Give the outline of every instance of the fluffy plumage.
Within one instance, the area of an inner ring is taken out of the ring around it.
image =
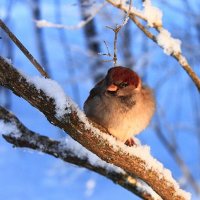
[[[153,95],[151,90],[147,87],[142,85],[142,82],[139,76],[135,72],[128,68],[118,66],[120,67],[114,67],[108,70],[106,77],[98,83],[95,86],[90,92],[89,96],[85,102],[84,106],[84,110],[87,117],[91,118],[92,120],[106,128],[111,134],[123,142],[125,142],[129,145],[132,145],[128,142],[132,136],[137,134],[146,128],[150,121],[153,115],[155,108],[155,103]]]

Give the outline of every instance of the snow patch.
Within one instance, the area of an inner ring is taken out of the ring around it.
[[[146,192],[151,195],[152,199],[157,200],[162,200],[162,198],[150,187],[144,182],[138,179],[136,183],[137,188],[142,192]]]
[[[10,66],[12,64],[12,60],[8,58],[4,58],[5,62],[7,62]]]
[[[48,21],[44,19],[40,20],[36,20],[35,23],[36,21],[36,25],[38,28],[47,27],[55,27],[55,24]]]
[[[83,159],[87,159],[90,164],[97,167],[101,167],[105,169],[109,172],[114,172],[112,171],[119,173],[124,173],[124,172],[121,168],[117,167],[112,164],[106,162],[102,160],[96,155],[88,150],[80,144],[74,140],[70,138],[66,138],[61,144],[60,146],[60,150],[64,149],[66,148],[70,150],[79,158]]]
[[[68,97],[67,97],[64,91],[61,87],[56,81],[37,76],[35,77],[28,77],[26,76],[28,82],[33,83],[37,90],[41,90],[45,93],[47,97],[52,98],[55,100],[56,114],[57,117],[60,117],[67,113],[71,113],[71,111],[69,108],[72,103],[71,104],[72,100]]]
[[[145,0],[143,4],[144,7],[143,12],[144,15],[147,21],[148,25],[148,26],[153,27],[155,26],[160,27],[162,26],[162,15],[163,17],[162,11],[158,8],[154,6],[152,6],[151,0]]]
[[[169,32],[165,29],[161,29],[160,33],[157,36],[157,42],[159,45],[160,46],[164,49],[164,53],[168,54],[166,55],[171,55],[173,53],[181,53],[181,41],[178,39],[176,39],[172,37],[171,36],[170,32]]]
[[[14,123],[6,122],[2,120],[0,120],[0,134],[7,135],[13,133],[16,138],[21,137],[22,134],[21,133],[18,129],[16,125]]]

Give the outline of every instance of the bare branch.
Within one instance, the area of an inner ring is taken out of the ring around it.
[[[127,12],[129,9],[129,5],[125,4],[123,4],[121,0],[116,0],[118,1],[114,0],[106,0],[106,1],[115,7],[120,8],[118,9],[122,10],[127,13]],[[144,17],[144,15],[139,10],[135,9],[132,7],[130,11],[130,15],[131,14],[140,18],[146,21],[146,17]]]
[[[18,47],[24,54],[29,60],[36,68],[40,73],[40,74],[46,78],[48,78],[48,75],[47,74],[42,67],[37,61],[25,47],[19,40],[9,29],[1,19],[0,20],[0,26],[7,34],[10,38]]]
[[[117,24],[115,28],[114,28],[107,26],[106,27],[110,29],[114,32],[114,47],[113,58],[114,66],[118,65],[117,64],[117,46],[118,34],[121,29],[126,25],[129,19],[129,17],[132,5],[132,0],[130,0],[129,5],[128,11],[127,12],[125,16],[122,24],[120,25]]]
[[[186,200],[190,199],[190,195],[180,189],[177,183],[171,176],[170,172],[163,167],[162,164],[157,161],[151,156],[146,148],[141,146],[133,147],[127,147],[119,141],[117,141],[106,133],[102,127],[88,120],[81,111],[72,104],[70,102],[66,103],[65,113],[58,117],[56,114],[56,103],[54,98],[46,95],[45,91],[42,89],[36,89],[33,83],[28,82],[25,76],[21,74],[2,58],[0,58],[0,84],[10,89],[17,95],[23,98],[43,113],[50,122],[62,129],[66,132],[74,139],[103,160],[121,168],[129,174],[137,177],[141,179],[145,182],[165,200]]]
[[[118,25],[117,24],[115,28],[114,28],[107,26],[106,27],[110,29],[114,32],[114,46],[113,59],[110,61],[113,61],[115,67],[117,64],[117,44],[118,34],[122,27],[123,26]]]

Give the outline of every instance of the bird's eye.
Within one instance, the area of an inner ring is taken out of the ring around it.
[[[123,82],[118,85],[122,88],[129,86],[128,85],[128,83],[127,82]]]

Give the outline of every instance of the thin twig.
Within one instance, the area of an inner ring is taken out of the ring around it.
[[[115,7],[120,8],[118,9],[125,11],[123,12],[127,12],[127,10],[129,9],[129,5],[128,7],[127,5],[122,3],[122,1],[118,2],[120,1],[112,0],[106,0],[106,1]],[[138,9],[131,9],[131,12],[129,12],[140,18],[146,21],[148,19],[143,15],[142,11],[141,13]]]
[[[40,73],[40,74],[46,78],[48,78],[49,77],[47,73],[46,73],[42,67],[37,61],[25,47],[19,40],[9,29],[1,19],[0,20],[0,26],[7,34],[10,38],[17,46],[24,54],[29,60],[36,68]]]
[[[114,48],[113,57],[112,61],[114,62],[114,66],[116,66],[117,62],[117,44],[118,34],[122,27],[123,26],[116,25],[116,27],[114,28],[107,26],[106,27],[110,29],[114,32],[115,36],[114,37]]]
[[[116,66],[117,60],[117,44],[118,34],[122,27],[123,26],[115,26],[117,27],[113,30],[115,35],[114,40],[114,50],[113,61],[115,66]]]
[[[129,8],[127,13],[126,14],[122,24],[120,25],[117,24],[115,28],[114,28],[107,26],[105,27],[111,29],[114,33],[115,34],[114,39],[114,47],[113,58],[114,59],[110,60],[114,62],[114,66],[118,65],[117,64],[117,46],[118,34],[121,29],[126,25],[129,19],[129,17],[131,10],[132,4],[132,0],[130,0],[129,4]]]
[[[107,49],[108,55],[111,55],[109,51],[108,45],[107,44],[105,40],[104,43]]]
[[[107,53],[106,54],[102,54],[102,55],[106,55],[110,57],[111,57],[111,55],[107,44],[105,40],[104,39],[104,43],[106,47],[107,51]]]
[[[143,31],[145,35],[156,43],[157,43],[156,36],[155,36],[149,31],[145,28],[146,27],[142,25],[136,17],[137,16],[135,16],[131,14],[130,17],[131,20],[136,24],[139,29]]]

